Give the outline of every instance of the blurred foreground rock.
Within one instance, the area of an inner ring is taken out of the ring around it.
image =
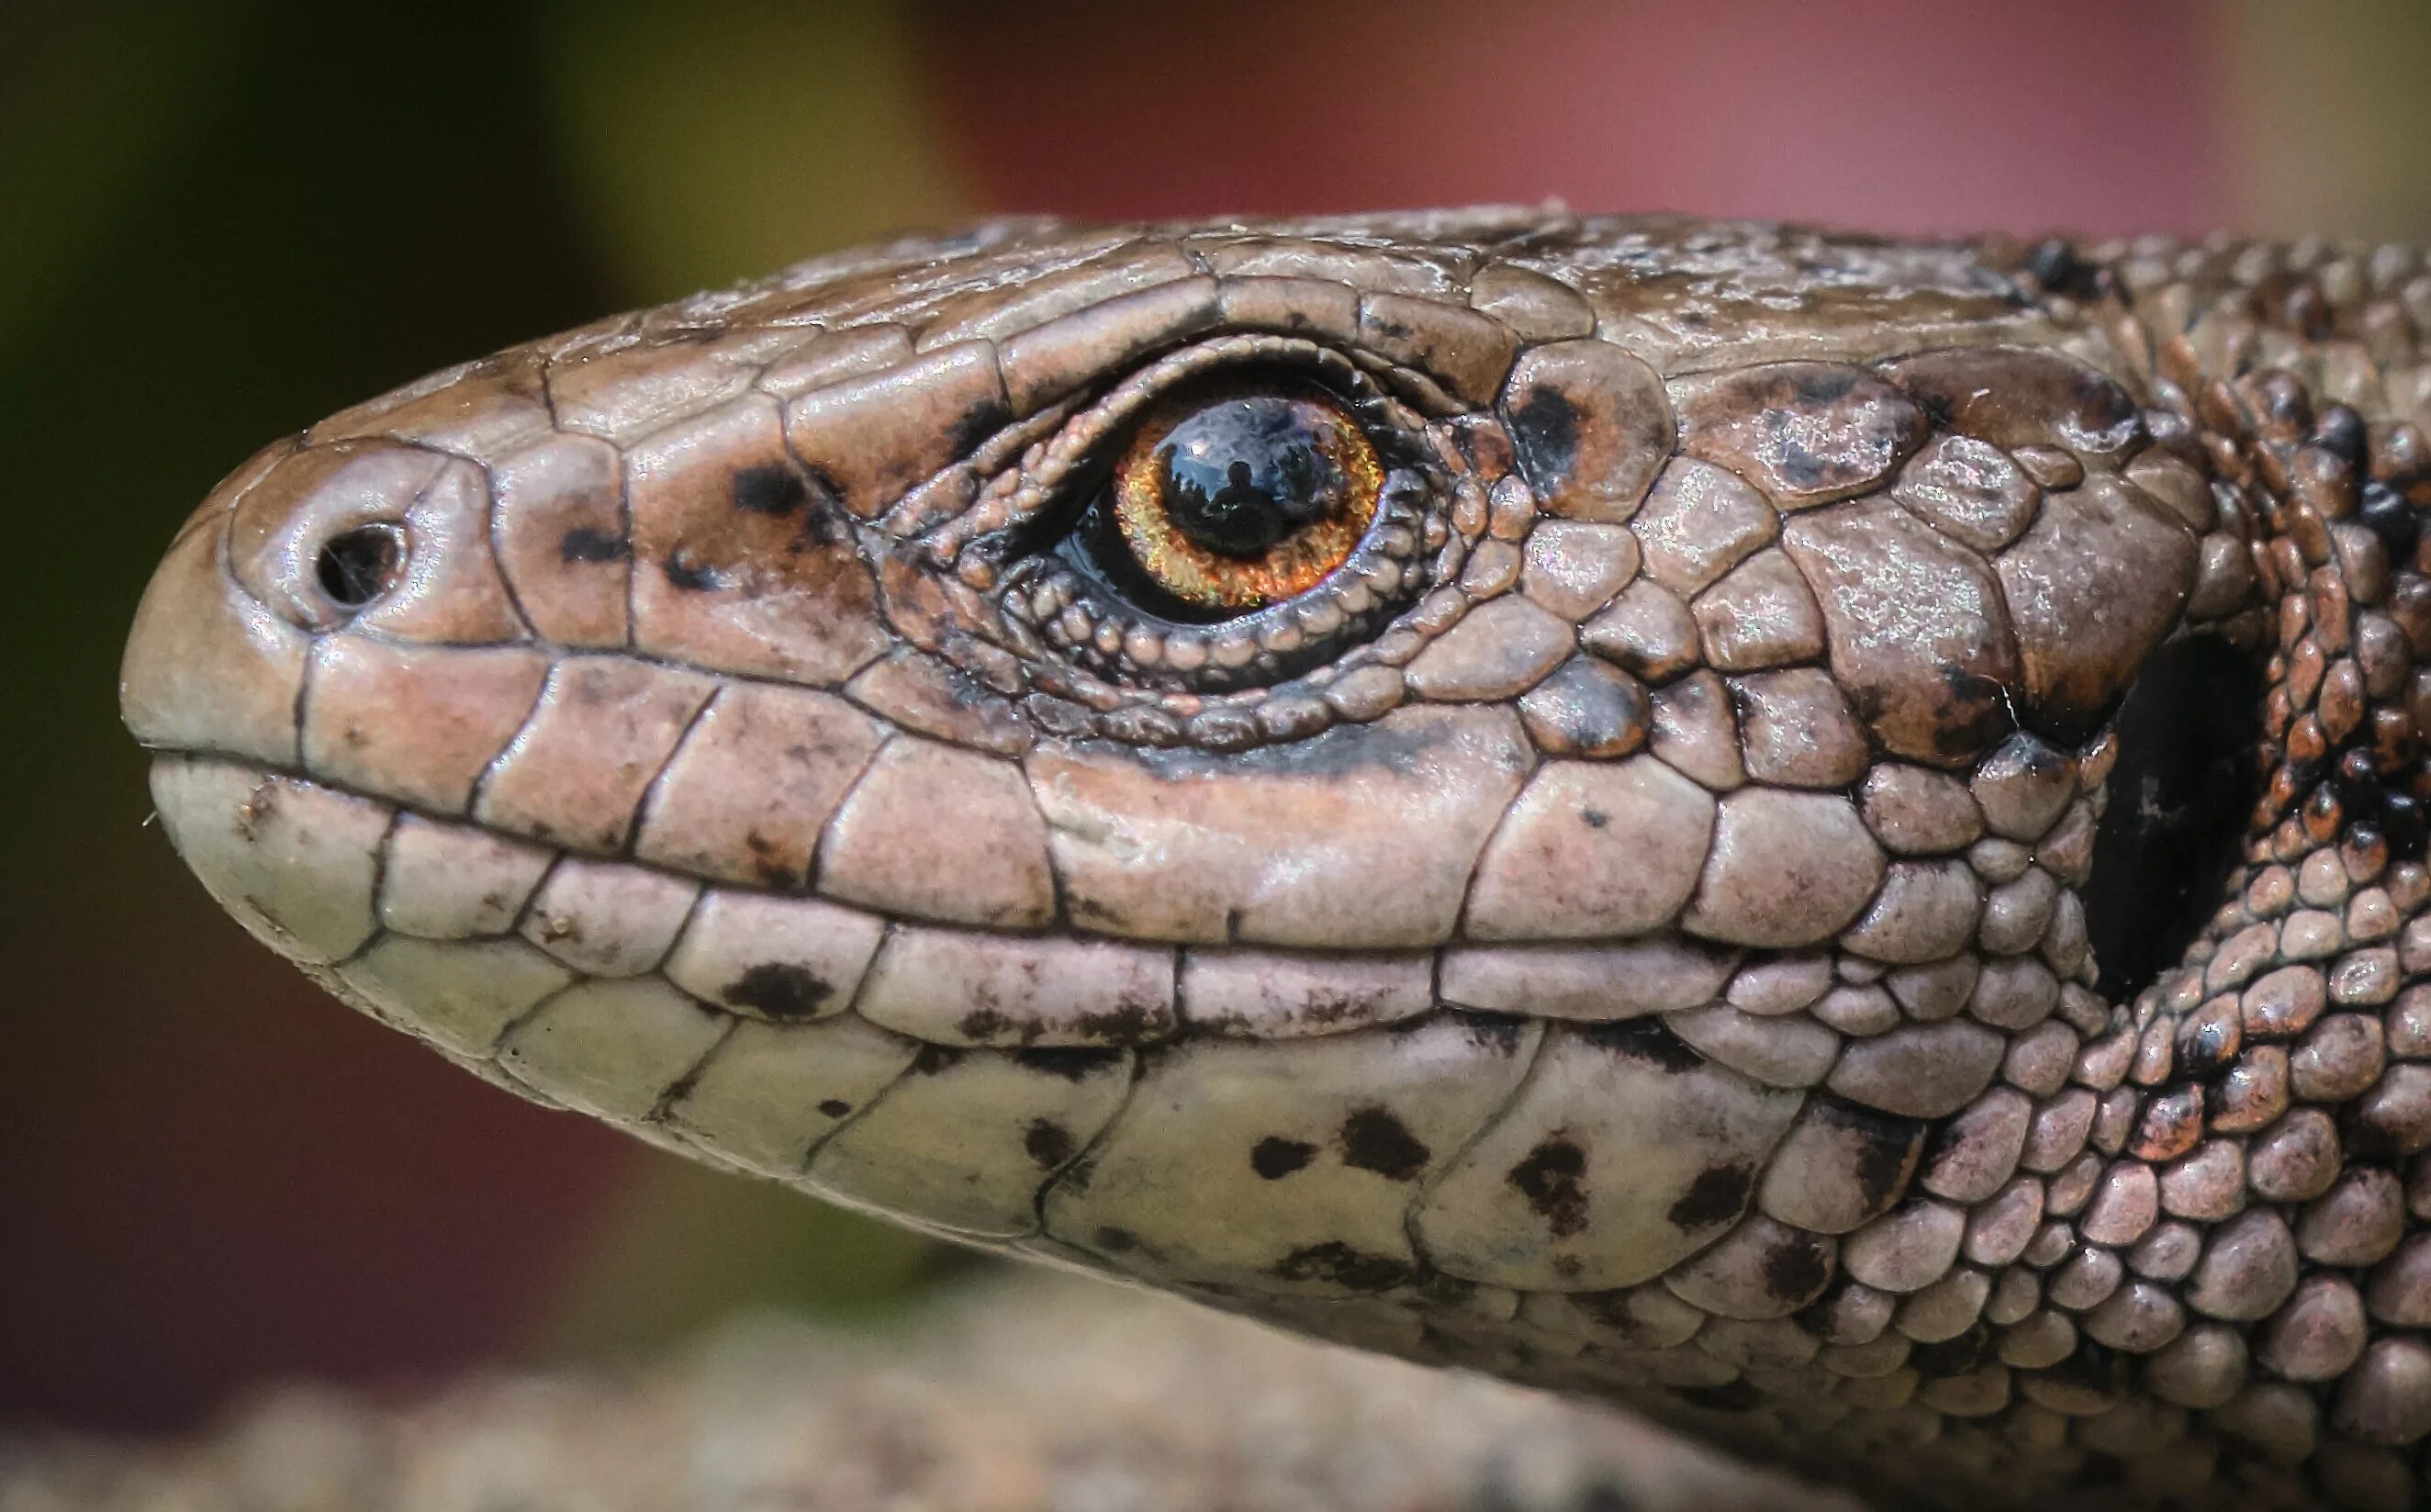
[[[263,1397],[199,1441],[135,1443],[0,1433],[0,1512],[1850,1512],[1851,1505],[1731,1467],[1633,1420],[1493,1383],[1313,1345],[1172,1302],[1059,1278],[1028,1276],[952,1296],[901,1328],[865,1334],[765,1317],[736,1322],[672,1359],[634,1371],[479,1375],[402,1406],[302,1386]]]

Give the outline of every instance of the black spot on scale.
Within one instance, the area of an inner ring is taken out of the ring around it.
[[[1863,378],[1863,375],[1855,370],[1835,365],[1818,365],[1802,368],[1792,388],[1792,396],[1800,404],[1820,408],[1829,407],[1846,397]],[[1777,426],[1786,424],[1788,417],[1785,415],[1773,422]]]
[[[1110,1253],[1121,1253],[1130,1252],[1137,1247],[1137,1237],[1128,1231],[1117,1227],[1102,1226],[1096,1230],[1094,1237],[1097,1248]]]
[[[830,1119],[841,1119],[852,1112],[852,1105],[849,1101],[839,1099],[830,1099],[823,1100],[816,1105],[818,1113]]]
[[[1506,412],[1507,428],[1523,478],[1540,496],[1559,489],[1569,478],[1577,463],[1581,420],[1578,410],[1558,388],[1541,385],[1531,388],[1523,399]]]
[[[1253,1170],[1262,1178],[1268,1181],[1279,1180],[1306,1168],[1315,1157],[1316,1148],[1308,1142],[1271,1135],[1260,1140],[1251,1150],[1249,1159]]]
[[[1807,445],[1801,416],[1784,409],[1767,412],[1764,422],[1776,452],[1775,463],[1784,478],[1802,490],[1821,487],[1830,479],[1837,463],[1835,459],[1816,452]],[[1828,377],[1804,378],[1798,386],[1799,397],[1816,405],[1831,404],[1845,393],[1847,380]],[[1840,392],[1826,392],[1827,385],[1837,383]]]
[[[1067,1160],[1073,1151],[1073,1140],[1070,1132],[1051,1119],[1042,1117],[1031,1120],[1025,1132],[1023,1148],[1031,1160],[1043,1169],[1051,1169]]]
[[[800,965],[786,963],[763,963],[749,967],[724,989],[722,1000],[731,1006],[753,1008],[775,1020],[797,1019],[811,1016],[831,995],[831,985]]]
[[[1744,1211],[1754,1181],[1754,1168],[1744,1162],[1709,1168],[1699,1175],[1667,1213],[1668,1219],[1680,1229],[1694,1230],[1733,1221]]]
[[[1007,412],[1000,403],[992,397],[976,401],[949,427],[948,443],[950,454],[957,458],[965,456],[988,439],[1007,422]]]
[[[560,540],[559,550],[561,561],[568,564],[594,564],[624,561],[629,554],[629,546],[621,539],[589,527],[576,527],[566,530]]]
[[[1415,1137],[1391,1112],[1382,1107],[1369,1107],[1353,1112],[1343,1123],[1339,1134],[1345,1166],[1371,1171],[1396,1181],[1408,1181],[1423,1171],[1432,1155],[1429,1147]]]
[[[1587,1201],[1584,1181],[1587,1165],[1586,1151],[1569,1138],[1557,1134],[1543,1141],[1507,1173],[1507,1182],[1519,1191],[1554,1238],[1568,1238],[1585,1228]]]
[[[767,516],[782,516],[801,507],[808,498],[808,489],[800,474],[784,463],[765,463],[737,470],[730,479],[730,496],[734,508],[745,512]]]
[[[1610,821],[1609,815],[1602,811],[1592,808],[1583,808],[1580,815],[1581,820],[1587,828],[1600,831],[1607,827]]]
[[[1936,671],[1944,694],[1928,737],[1936,754],[1954,762],[1970,762],[2012,728],[2008,690],[1998,680],[1955,664],[1942,664]],[[1887,698],[1877,691],[1863,700],[1872,711],[1863,715],[1869,723],[1882,718]]]
[[[1832,1252],[1822,1237],[1802,1232],[1780,1239],[1765,1255],[1762,1265],[1766,1285],[1774,1296],[1786,1302],[1802,1302],[1816,1296],[1833,1279]]]
[[[1812,1104],[1815,1116],[1859,1139],[1854,1175],[1866,1201],[1877,1208],[1885,1207],[1897,1197],[1925,1139],[1925,1127],[1919,1122],[1835,1098],[1818,1097]]]

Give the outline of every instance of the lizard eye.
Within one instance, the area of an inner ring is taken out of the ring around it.
[[[992,594],[1023,640],[1100,681],[1092,698],[1118,700],[1148,690],[1191,696],[1262,688],[1349,658],[1432,586],[1457,573],[1470,539],[1452,528],[1453,473],[1466,465],[1450,438],[1348,355],[1298,338],[1243,332],[1168,353],[1034,428],[1008,431],[974,502],[938,522],[924,540],[932,560],[956,565],[965,583]],[[1484,521],[1484,494],[1471,482],[1473,520]]]
[[[1165,397],[1145,415],[1113,466],[1110,487],[1076,537],[1112,578],[1145,580],[1128,583],[1174,618],[1209,620],[1255,610],[1306,593],[1346,563],[1376,516],[1384,472],[1375,447],[1345,407],[1311,384],[1249,385],[1236,381],[1197,386]]]

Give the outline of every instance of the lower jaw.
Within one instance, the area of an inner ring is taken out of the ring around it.
[[[655,1142],[969,1244],[1132,1278],[1366,1346],[1628,1397],[1730,1372],[1689,1347],[1705,1318],[1664,1281],[1752,1216],[1745,1187],[1807,1102],[1806,1088],[1765,1084],[1671,1038],[1649,994],[1714,999],[1731,964],[1677,940],[1329,955],[977,931],[884,916],[828,900],[705,883],[632,863],[560,854],[260,766],[169,753],[155,765],[155,798],[171,837],[210,889],[249,928],[346,1001],[521,1095],[595,1115]],[[1560,1137],[1584,1151],[1577,1212],[1548,1218],[1518,1175]],[[1684,1218],[1682,1197],[1725,1168],[1742,1172],[1738,1208]]]

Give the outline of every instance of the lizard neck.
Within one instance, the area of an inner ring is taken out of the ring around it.
[[[2260,716],[2243,785],[2259,795],[2217,892],[2193,894],[2192,937],[2176,964],[2103,1001],[2087,969],[2059,1003],[2076,1054],[2010,1080],[2051,1088],[2031,1109],[1992,1099],[1953,1121],[1927,1161],[1924,1184],[1962,1188],[1987,1151],[2018,1140],[2018,1168],[2037,1178],[1982,1193],[1965,1241],[1978,1262],[1993,1262],[1983,1357],[2029,1371],[2020,1389],[2043,1408],[2170,1438],[2205,1412],[2227,1434],[2200,1453],[2235,1453],[2371,1486],[2408,1484],[2401,1450],[2431,1428],[2431,1351],[2413,1331],[2431,1322],[2431,1241],[2407,1232],[2431,1207],[2431,881],[2424,868],[2426,768],[2420,733],[2431,705],[2431,554],[2415,523],[2428,495],[2417,435],[2314,398],[2288,371],[2207,379],[2194,343],[2180,335],[2157,347],[2157,430],[2205,473],[2224,521],[2250,544],[2252,607],[2177,647],[2186,685],[2124,713],[2102,803],[2133,805],[2104,834],[2168,838],[2171,819],[2238,788],[2236,770],[2153,767],[2138,752],[2217,740],[2206,711],[2234,707],[2238,659],[2260,670]],[[2170,900],[2087,893],[2092,931],[2123,964],[2154,949]],[[2132,882],[2149,868],[2095,865]],[[2031,1032],[2012,1054],[2035,1055]]]

